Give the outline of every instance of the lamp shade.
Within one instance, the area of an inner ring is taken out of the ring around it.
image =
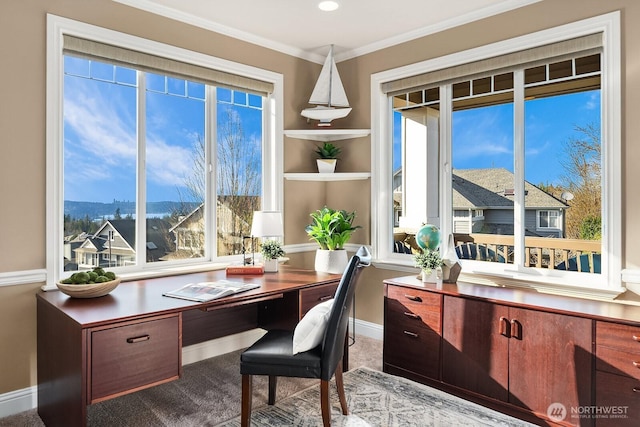
[[[251,231],[251,235],[257,237],[276,237],[283,236],[283,225],[281,212],[277,211],[254,211]]]

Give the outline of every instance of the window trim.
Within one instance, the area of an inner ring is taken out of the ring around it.
[[[551,216],[555,216],[557,222],[562,223],[563,215],[561,211],[550,209],[541,209],[536,211],[536,227],[538,230],[551,231],[560,231],[561,229],[560,227],[546,226],[541,225],[541,219],[542,213],[547,213],[547,222],[551,222],[550,221]],[[556,215],[548,215],[553,212]]]
[[[392,252],[391,206],[392,200],[391,168],[392,148],[388,141],[392,124],[391,107],[388,94],[383,91],[383,84],[396,80],[436,70],[481,60],[491,57],[599,32],[603,33],[603,60],[601,87],[602,111],[601,127],[604,144],[602,159],[605,166],[603,177],[603,227],[607,230],[606,237],[602,242],[602,256],[603,274],[588,281],[582,276],[571,283],[553,270],[532,272],[502,266],[484,265],[480,262],[463,260],[463,280],[481,283],[500,284],[514,286],[522,285],[548,291],[611,298],[624,291],[621,280],[622,233],[621,216],[621,96],[620,11],[610,13],[472,49],[373,74],[371,78],[371,99],[372,145],[371,158],[372,182],[371,191],[372,209],[371,213],[372,233],[371,238],[377,267],[406,271],[416,271],[410,258]],[[451,130],[452,119],[450,114],[442,114],[440,125],[441,138],[440,153],[440,222],[443,235],[448,235],[452,229],[452,217],[441,213],[451,211]],[[443,85],[441,89],[441,102],[450,103],[452,95],[450,85]]]
[[[282,74],[177,47],[54,15],[47,14],[46,125],[46,163],[47,167],[46,200],[46,279],[43,290],[56,289],[55,282],[62,276],[62,252],[63,230],[61,226],[64,214],[63,187],[63,155],[61,147],[63,135],[63,38],[65,34],[114,45],[155,55],[168,57],[184,62],[267,82],[273,84],[274,92],[264,98],[263,161],[263,210],[283,210],[283,107],[284,87]],[[225,266],[216,259],[211,259],[202,263],[187,265],[155,266],[143,271],[139,270],[127,275],[133,277],[146,277],[206,270]]]

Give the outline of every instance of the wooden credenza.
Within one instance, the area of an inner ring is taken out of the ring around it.
[[[383,365],[385,372],[396,374],[439,388],[528,421],[543,425],[617,426],[637,426],[640,422],[640,307],[566,297],[546,295],[524,290],[465,284],[423,284],[413,276],[385,280]]]

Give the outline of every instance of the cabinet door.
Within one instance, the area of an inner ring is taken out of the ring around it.
[[[444,382],[497,399],[504,401],[508,401],[508,383],[509,377],[508,356],[509,337],[501,334],[500,317],[508,323],[508,308],[497,304],[450,296],[445,296],[444,300],[442,378]]]
[[[509,401],[537,413],[546,414],[550,403],[562,403],[569,412],[571,407],[586,406],[592,405],[591,389],[592,385],[592,320],[564,315],[510,307],[510,315],[512,326],[509,352],[510,358]]]

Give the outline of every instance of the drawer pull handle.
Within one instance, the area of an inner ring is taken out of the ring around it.
[[[633,386],[632,391],[635,393],[640,393],[640,387],[634,387]]]
[[[418,338],[418,334],[411,332],[404,330],[406,331],[403,331],[404,334],[414,338]]]
[[[411,318],[416,319],[420,319],[420,316],[413,313],[408,312],[404,312],[404,315]]]
[[[422,299],[418,296],[409,295],[405,294],[404,296],[408,299],[412,301],[418,302],[422,302]]]
[[[150,335],[146,334],[141,336],[128,338],[125,340],[129,343],[136,343],[146,341],[150,339]]]
[[[327,296],[322,296],[317,299],[320,301],[325,301],[330,299],[334,297],[331,295],[325,295]]]
[[[636,342],[640,342],[640,336],[634,335],[632,337]]]
[[[631,362],[633,363],[633,364],[636,368],[640,368],[640,362],[636,361]]]

